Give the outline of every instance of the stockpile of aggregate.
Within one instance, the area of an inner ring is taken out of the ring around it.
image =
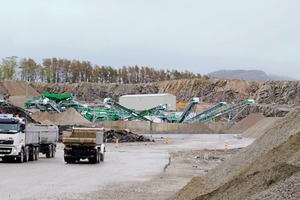
[[[50,125],[48,124],[57,125],[89,125],[92,123],[78,113],[74,108],[69,108],[69,109],[61,113],[52,113],[39,111],[32,114],[32,118],[39,122],[43,124]]]
[[[203,177],[199,177],[193,180],[185,186],[182,190],[178,192],[176,199],[241,199],[300,199],[300,112],[300,108],[296,108],[284,117],[275,121],[273,125],[258,135],[262,135],[249,146],[241,150],[238,154],[234,155],[223,163],[212,170]],[[198,186],[204,184],[211,186],[204,189]]]
[[[31,85],[23,81],[3,81],[2,83],[3,87],[5,87],[10,97],[11,96],[23,96],[32,97],[36,97],[40,95]]]
[[[193,134],[202,133],[215,133],[215,131],[214,131],[207,126],[203,123],[199,121],[197,122],[189,124],[191,123],[181,123],[178,129],[179,129],[178,132],[181,133],[189,133]]]
[[[240,134],[244,132],[249,128],[260,121],[266,118],[263,114],[259,113],[252,113],[240,121],[236,124],[231,127],[231,128],[226,131],[228,132],[238,134]]]
[[[242,133],[243,138],[244,137],[257,138],[261,136],[267,129],[271,128],[271,126],[274,126],[277,120],[281,118],[275,117],[267,117],[263,119],[256,123],[248,129]]]
[[[117,138],[118,140],[118,142],[153,142],[155,141],[141,135],[136,134],[129,131],[123,130],[107,130],[109,131],[105,131],[105,134],[106,142],[111,143],[116,143]]]

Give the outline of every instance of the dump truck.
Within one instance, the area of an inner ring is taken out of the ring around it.
[[[71,132],[64,132],[62,141],[65,146],[64,149],[64,161],[67,163],[74,163],[83,159],[88,159],[89,163],[100,163],[100,161],[104,161],[105,147],[104,128],[85,128],[73,127]]]
[[[15,161],[21,163],[29,161],[34,161],[39,159],[39,153],[46,154],[46,158],[51,158],[55,156],[56,148],[56,144],[58,140],[59,131],[57,126],[48,125],[32,124],[28,124],[25,118],[14,117],[10,114],[2,114],[0,117],[0,157],[4,161]]]

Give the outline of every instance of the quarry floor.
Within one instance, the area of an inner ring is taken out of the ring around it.
[[[5,163],[0,161],[1,168],[0,173],[1,180],[0,185],[0,189],[1,199],[103,199],[107,200],[110,199],[171,199],[174,194],[190,181],[192,177],[204,174],[227,159],[241,148],[247,146],[255,140],[251,138],[239,138],[234,135],[226,134],[176,134],[170,135],[146,135],[155,139],[155,142],[139,143],[121,143],[117,144],[107,143],[105,160],[99,164],[89,164],[84,159],[80,163],[72,164],[66,164],[63,160],[63,144],[59,143],[55,158],[46,159],[44,155],[40,155],[40,159],[37,161],[19,164],[17,163]]]

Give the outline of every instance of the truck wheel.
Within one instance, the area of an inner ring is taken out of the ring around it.
[[[71,159],[70,158],[66,158],[65,156],[64,161],[67,163],[71,163]]]
[[[97,159],[98,155],[97,153],[93,156],[95,157],[88,158],[89,162],[90,163],[95,164],[93,163],[97,163]]]
[[[24,152],[24,156],[23,160],[24,162],[28,162],[29,160],[29,149],[27,148],[25,148]]]
[[[100,153],[98,149],[96,157],[96,163],[100,163]]]
[[[31,160],[33,161],[36,160],[36,149],[34,146],[32,150],[32,155],[30,159]]]
[[[50,144],[47,148],[46,157],[46,158],[50,158],[51,156],[52,149]]]
[[[52,156],[50,156],[54,158],[55,156],[56,149],[54,145],[52,145],[52,153],[51,151]]]
[[[38,160],[39,158],[39,147],[37,147],[35,148],[35,152],[36,156],[35,154],[35,160]]]
[[[100,153],[100,161],[103,162],[104,160],[104,153]]]
[[[17,162],[19,163],[23,163],[24,161],[24,151],[25,150],[21,149],[20,155],[21,156],[17,157]]]

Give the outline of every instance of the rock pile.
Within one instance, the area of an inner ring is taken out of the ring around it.
[[[53,125],[91,125],[91,122],[90,122],[85,118],[78,113],[74,108],[69,108],[69,109],[61,113],[52,113],[39,111],[32,114],[32,118],[36,121],[42,123],[40,124]]]
[[[0,113],[5,114],[13,114],[13,116],[16,116],[17,114],[21,117],[25,117],[26,118],[28,123],[34,123],[35,121],[31,116],[24,112],[24,110],[20,108],[4,102],[3,102],[1,103],[0,104]]]
[[[107,130],[109,131],[105,131],[105,134],[106,142],[111,143],[115,143],[118,138],[118,142],[154,142],[154,140],[152,140],[141,135],[136,134],[129,131],[129,132],[125,130]]]
[[[247,130],[250,126],[251,127],[258,122],[265,118],[265,116],[263,114],[259,113],[252,113],[240,121],[236,124],[232,126],[229,130],[226,130],[230,133],[233,133],[240,134]]]

